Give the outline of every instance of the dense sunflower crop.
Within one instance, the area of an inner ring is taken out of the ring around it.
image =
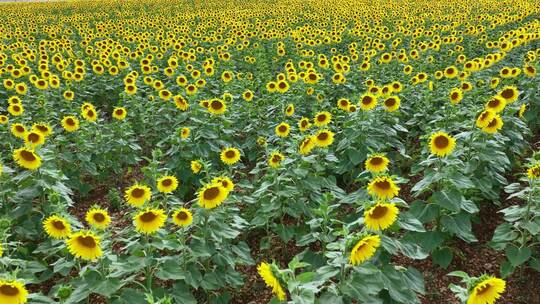
[[[443,271],[462,254],[457,244],[471,245],[479,241],[472,224],[486,224],[485,209],[501,215],[487,246],[505,258],[499,269],[472,276],[467,268],[445,272],[456,278],[448,288],[455,294],[455,303],[492,304],[507,292],[509,275],[526,270],[540,271],[540,155],[538,148],[540,121],[540,85],[537,74],[540,51],[540,2],[533,0],[397,0],[389,1],[303,0],[281,1],[260,0],[84,1],[0,4],[0,304],[45,303],[247,303],[245,288],[274,303],[448,303],[426,296],[426,278],[414,265],[414,260],[427,260]]]

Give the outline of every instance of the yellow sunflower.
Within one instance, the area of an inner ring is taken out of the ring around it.
[[[358,265],[371,258],[375,253],[377,249],[380,245],[381,241],[380,237],[377,235],[368,235],[359,240],[353,248],[350,253],[349,260],[352,265]]]
[[[26,145],[33,149],[36,147],[45,143],[45,137],[39,132],[34,131],[30,131],[25,134],[25,136],[24,140]]]
[[[191,129],[187,127],[184,127],[180,129],[180,137],[183,139],[187,139],[189,137]]]
[[[275,168],[279,167],[284,159],[284,155],[282,153],[275,151],[276,152],[272,152],[268,160],[268,163],[270,167]]]
[[[373,173],[377,173],[382,172],[387,170],[387,165],[388,167],[389,162],[388,158],[381,154],[374,154],[369,157],[365,162],[365,169]]]
[[[331,122],[332,114],[326,111],[323,111],[316,114],[313,120],[314,120],[314,124],[317,126],[325,126]]]
[[[498,96],[494,96],[496,97],[491,98],[485,105],[486,110],[490,110],[496,113],[498,113],[502,111],[505,107],[506,105],[506,101],[502,98]]]
[[[281,123],[275,127],[275,132],[277,136],[284,138],[288,136],[290,132],[290,125],[284,122]]]
[[[257,267],[258,273],[262,278],[267,286],[272,289],[272,291],[277,297],[281,301],[286,300],[286,294],[284,290],[281,285],[279,280],[274,273],[276,266],[272,264],[273,265],[263,262]]]
[[[185,208],[181,208],[176,211],[173,214],[172,218],[174,223],[179,226],[184,227],[188,226],[192,223],[193,219],[193,215],[192,215],[191,211]]]
[[[148,186],[138,184],[134,184],[136,185],[133,185],[125,191],[124,197],[128,204],[137,207],[141,207],[145,202],[150,200],[152,195],[151,190]]]
[[[389,112],[393,112],[397,110],[400,106],[401,99],[397,96],[390,96],[384,100],[383,105],[386,111]]]
[[[63,128],[68,132],[72,132],[76,131],[79,127],[80,124],[78,119],[76,117],[69,115],[71,116],[66,116],[62,119],[61,123]]]
[[[476,121],[476,125],[478,128],[482,128],[489,124],[492,121],[496,114],[493,111],[489,110],[484,110],[478,117]]]
[[[333,143],[334,139],[334,134],[332,131],[324,129],[325,130],[319,130],[314,137],[315,141],[315,145],[318,147],[325,147],[329,146]]]
[[[439,131],[431,135],[430,140],[430,147],[431,153],[441,157],[447,156],[447,155],[451,154],[455,147],[456,143],[455,139],[448,134],[444,132]]]
[[[21,116],[24,112],[24,107],[21,105],[23,104],[12,104],[8,106],[8,112],[13,116]]]
[[[298,122],[298,126],[300,130],[301,131],[303,132],[307,130],[311,127],[311,124],[308,118],[302,117]]]
[[[113,113],[112,114],[113,118],[114,118],[121,121],[125,119],[127,115],[127,110],[123,107],[117,107],[113,109]]]
[[[15,123],[11,125],[11,132],[15,137],[24,139],[24,135],[26,134],[26,128],[23,124],[19,123]]]
[[[0,125],[4,125],[8,123],[9,121],[9,120],[8,116],[4,115],[0,115]]]
[[[85,260],[93,260],[100,257],[103,253],[100,244],[100,238],[91,231],[80,231],[71,235],[67,241],[66,241],[69,252],[76,257]]]
[[[285,111],[285,115],[288,116],[292,116],[294,114],[295,110],[295,108],[293,104],[289,104],[286,108]]]
[[[369,194],[375,196],[380,199],[391,199],[399,194],[400,188],[396,186],[394,182],[390,177],[386,176],[377,176],[368,184],[367,189]]]
[[[237,149],[232,147],[228,147],[223,149],[220,154],[220,158],[224,163],[228,165],[232,165],[236,163],[240,160],[240,151]]]
[[[220,99],[215,98],[210,101],[207,109],[208,109],[209,112],[215,115],[221,115],[225,113],[226,111],[226,104]]]
[[[192,160],[190,164],[191,169],[194,174],[198,174],[202,169],[202,167],[203,167],[201,162],[197,160]]]
[[[179,110],[183,111],[187,111],[189,107],[189,103],[188,102],[184,97],[180,95],[177,95],[173,97],[173,102],[174,100],[175,105]]]
[[[312,135],[304,138],[300,144],[299,149],[299,153],[303,155],[306,155],[310,153],[312,149],[316,146],[316,141],[315,136],[313,136]]]
[[[158,178],[157,185],[158,191],[162,193],[170,193],[176,190],[179,184],[177,178],[174,176],[164,176],[159,179]]]
[[[42,134],[43,136],[47,137],[52,134],[53,130],[48,124],[44,123],[37,123],[32,126],[32,131],[38,132]]]
[[[502,118],[499,116],[501,115],[496,114],[483,128],[482,126],[482,131],[489,134],[493,134],[495,133],[502,128],[503,124],[504,124]]]
[[[367,227],[372,230],[383,230],[389,227],[396,221],[399,211],[395,204],[391,203],[383,203],[379,202],[374,206],[364,212],[364,222]]]
[[[47,235],[55,239],[63,239],[68,237],[71,233],[71,227],[68,221],[61,217],[56,215],[52,215],[45,219],[42,224]]]
[[[87,108],[86,110],[82,111],[82,115],[84,119],[90,122],[95,122],[97,119],[97,113],[95,109],[93,108]]]
[[[523,118],[525,112],[527,108],[527,105],[526,104],[522,104],[520,107],[520,108],[518,112],[519,117],[522,118]]]
[[[96,207],[94,207],[87,211],[85,218],[86,222],[92,226],[98,229],[103,229],[107,228],[110,224],[111,223],[111,219],[107,211],[103,209]]]
[[[458,104],[463,98],[463,93],[461,89],[457,88],[454,88],[450,91],[449,98],[452,104]]]
[[[37,154],[33,151],[35,150],[24,148],[25,147],[17,149],[13,152],[13,158],[18,164],[20,166],[26,169],[31,170],[35,170],[41,166],[41,159],[38,154]]]
[[[518,98],[519,94],[519,92],[517,88],[513,86],[505,86],[499,91],[498,96],[502,98],[508,104],[515,102]]]
[[[370,94],[372,93],[368,93],[363,95],[360,97],[360,105],[359,103],[360,108],[364,111],[369,111],[373,109],[377,106],[377,99],[376,95]]]
[[[345,98],[342,98],[337,101],[337,107],[342,110],[347,111],[350,104],[350,102],[349,100]]]
[[[141,211],[133,218],[136,230],[141,233],[146,234],[152,234],[156,232],[164,225],[167,218],[164,211],[160,209],[147,208]]]
[[[228,191],[223,186],[221,183],[211,183],[204,186],[203,188],[199,190],[198,195],[198,201],[200,206],[207,209],[212,209],[218,206],[226,199],[228,195]]]
[[[28,292],[23,284],[18,281],[12,280],[13,281],[0,280],[0,303],[5,304],[22,304],[27,303]]]
[[[490,276],[486,276],[479,281],[472,289],[469,293],[469,297],[466,304],[491,304],[495,303],[497,299],[499,299],[501,294],[505,291],[506,286],[506,282],[502,279]]]
[[[220,184],[229,192],[233,190],[235,185],[234,184],[232,180],[228,177],[224,176],[220,176],[220,177],[213,178],[211,182],[216,184]]]
[[[537,165],[532,166],[527,170],[527,174],[528,178],[532,179],[536,179],[540,178],[540,164],[535,164]]]

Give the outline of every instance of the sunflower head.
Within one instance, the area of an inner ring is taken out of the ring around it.
[[[311,124],[309,118],[302,117],[298,122],[298,126],[300,130],[300,131],[304,132],[310,128],[311,126]]]
[[[128,204],[129,204],[136,207],[141,207],[145,202],[150,200],[151,196],[151,190],[148,186],[137,184],[135,184],[126,190],[124,196]]]
[[[56,239],[63,239],[68,237],[71,233],[71,227],[68,221],[61,217],[56,215],[52,215],[47,218],[43,221],[43,226],[45,231],[49,237]]]
[[[212,183],[219,184],[220,184],[229,192],[233,190],[235,185],[234,184],[232,180],[228,177],[224,176],[220,176],[213,179],[212,178]]]
[[[471,284],[469,291],[469,297],[466,304],[489,303],[495,303],[497,299],[499,299],[501,295],[506,289],[506,282],[503,280],[495,277],[489,276],[483,276]]]
[[[527,171],[527,175],[529,179],[540,179],[540,164],[538,164],[531,166]]]
[[[357,265],[361,264],[372,257],[375,253],[377,249],[380,245],[381,241],[380,237],[377,235],[367,235],[358,240],[358,241],[351,250],[349,260],[352,265]]]
[[[273,152],[272,152],[268,160],[268,163],[270,167],[275,168],[279,167],[284,159],[285,158],[283,154],[277,151]]]
[[[223,162],[228,165],[232,165],[236,163],[240,160],[240,151],[237,149],[232,147],[228,147],[223,149],[220,154],[220,157]]]
[[[28,149],[23,147],[23,148],[16,149],[13,153],[13,158],[18,164],[20,166],[26,169],[30,170],[34,170],[38,169],[41,165],[41,158],[35,153],[33,149]]]
[[[88,224],[98,229],[103,229],[107,228],[110,224],[111,223],[111,219],[107,211],[103,209],[96,207],[94,207],[87,211],[85,218]]]
[[[430,147],[431,153],[441,157],[447,156],[447,155],[451,154],[455,147],[455,139],[446,133],[440,131],[431,135],[430,140]]]
[[[519,94],[519,92],[517,88],[513,86],[505,86],[499,91],[498,96],[505,100],[508,104],[515,102],[518,98]]]
[[[313,119],[316,126],[324,126],[330,123],[331,121],[332,116],[329,112],[325,111],[324,111],[317,113]]]
[[[397,110],[399,108],[401,100],[398,96],[390,96],[384,100],[383,105],[386,111],[389,112],[393,112]]]
[[[194,174],[198,174],[202,169],[203,165],[202,164],[199,160],[192,160],[190,164],[191,169]]]
[[[185,208],[181,208],[176,211],[173,214],[172,218],[174,223],[179,226],[184,227],[188,226],[192,223],[193,219],[193,215],[192,215],[191,211]]]
[[[389,161],[387,157],[381,154],[374,154],[369,157],[365,162],[366,171],[367,170],[373,173],[377,173],[381,172],[386,171],[389,163]]]
[[[280,137],[284,138],[288,136],[290,132],[290,125],[284,122],[282,122],[275,127],[275,132],[278,137]]]
[[[315,136],[311,135],[306,137],[305,137],[300,144],[299,148],[299,152],[301,155],[305,155],[309,154],[316,144],[316,140]]]
[[[169,176],[164,176],[158,179],[157,184],[158,191],[162,193],[170,193],[176,190],[179,184],[177,178],[174,176]]]
[[[223,187],[222,183],[209,183],[199,190],[198,195],[198,201],[200,206],[207,209],[212,209],[220,205],[227,197],[228,193],[227,189]]]
[[[489,124],[496,114],[492,111],[490,110],[485,110],[479,115],[476,121],[476,125],[478,128],[482,128]]]
[[[314,137],[315,141],[315,146],[323,148],[329,146],[333,143],[334,139],[334,134],[332,131],[324,129],[325,130],[319,130]]]
[[[493,134],[495,133],[502,128],[503,124],[504,124],[502,119],[499,114],[495,114],[491,120],[486,124],[482,127],[482,131],[489,134]]]
[[[379,202],[372,207],[368,209],[364,212],[364,222],[367,227],[372,230],[382,230],[386,229],[392,225],[395,221],[399,213],[399,209],[394,204],[390,203],[383,203]]]
[[[360,101],[359,105],[362,110],[365,111],[369,111],[373,109],[377,106],[377,96],[371,93],[366,93],[368,94],[365,94],[360,97]]]
[[[0,280],[0,303],[7,304],[22,304],[27,303],[28,292],[25,287],[21,282],[13,280],[13,281]]]
[[[273,264],[269,264],[265,262],[258,265],[257,270],[259,274],[264,281],[267,286],[272,289],[272,291],[280,301],[286,300],[286,294],[282,286],[281,281],[277,275],[277,266]]]
[[[100,238],[91,231],[80,231],[71,235],[67,241],[66,241],[69,252],[73,255],[84,260],[93,260],[103,255],[102,250],[100,244]]]
[[[117,107],[113,109],[113,115],[112,113],[113,118],[114,118],[121,121],[125,119],[127,115],[127,111],[125,108],[121,107]]]
[[[134,221],[136,230],[141,233],[146,234],[153,234],[159,230],[165,223],[167,217],[164,211],[160,209],[147,208],[141,211],[133,217]]]
[[[368,185],[367,189],[369,194],[374,196],[380,199],[391,199],[398,195],[400,188],[396,186],[395,182],[391,178],[387,176],[378,176],[373,179]]]

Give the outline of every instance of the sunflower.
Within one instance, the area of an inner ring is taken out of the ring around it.
[[[52,215],[45,219],[42,224],[47,235],[55,239],[63,239],[68,237],[71,233],[71,227],[68,221],[61,217],[56,215]]]
[[[499,91],[498,96],[505,100],[507,104],[515,102],[518,98],[519,94],[519,92],[517,88],[513,86],[505,86]]]
[[[295,108],[293,104],[289,104],[286,108],[285,111],[285,115],[288,116],[292,116],[294,114],[295,110]]]
[[[67,241],[66,241],[69,252],[76,257],[85,260],[93,260],[103,255],[102,250],[100,246],[100,238],[91,231],[80,231],[71,235]]]
[[[532,179],[536,179],[540,178],[540,164],[535,164],[537,165],[532,166],[527,170],[527,174],[528,178]]]
[[[226,190],[221,183],[211,183],[206,185],[201,189],[199,190],[198,195],[198,201],[200,206],[207,209],[211,209],[217,207],[227,198],[228,194],[227,188]]]
[[[302,117],[298,122],[298,126],[300,130],[301,131],[303,132],[307,130],[311,127],[311,124],[309,118]]]
[[[147,208],[141,211],[133,218],[136,230],[141,233],[146,234],[152,234],[156,232],[164,225],[167,218],[164,211],[160,209]]]
[[[127,110],[123,107],[117,107],[113,109],[112,117],[120,121],[125,119],[127,115]]]
[[[284,159],[284,155],[282,153],[275,151],[274,153],[273,151],[268,159],[268,163],[270,167],[275,168],[279,167]]]
[[[84,119],[90,122],[95,122],[97,119],[97,113],[95,109],[93,108],[88,108],[82,112],[82,115]]]
[[[276,85],[276,90],[280,93],[286,93],[289,89],[289,85],[286,81],[282,80],[283,81],[279,81]]]
[[[209,112],[215,115],[221,115],[225,113],[226,111],[227,106],[226,105],[221,99],[215,98],[209,102],[208,108],[207,108]]]
[[[103,229],[107,228],[110,224],[111,223],[111,219],[107,211],[103,209],[95,207],[87,211],[85,218],[86,222],[92,226],[98,229]]]
[[[368,235],[359,240],[350,252],[350,256],[349,260],[352,265],[359,265],[373,256],[380,245],[381,241],[380,237],[377,235]]]
[[[174,100],[175,105],[178,109],[182,111],[186,111],[189,107],[189,103],[187,101],[184,97],[180,95],[177,95],[173,97],[173,102]]]
[[[523,70],[524,70],[525,75],[532,78],[535,77],[537,72],[535,67],[528,65],[526,66],[525,66]]]
[[[500,115],[496,114],[482,129],[485,133],[492,134],[496,133],[499,129],[501,129],[504,123]]]
[[[485,276],[480,278],[475,285],[469,292],[469,297],[466,304],[493,304],[500,296],[505,290],[506,286],[506,282],[502,279],[490,276]]]
[[[21,116],[24,112],[24,107],[21,105],[23,104],[12,104],[8,106],[8,112],[13,116]]]
[[[454,105],[460,103],[463,98],[463,93],[461,89],[457,88],[453,88],[450,92],[449,97],[451,103],[454,104]]]
[[[134,95],[137,91],[137,86],[135,85],[129,84],[131,85],[126,85],[124,90],[126,94],[130,95]]]
[[[314,120],[314,124],[317,126],[325,126],[331,122],[332,115],[328,112],[327,111],[323,111],[316,114],[313,120]]]
[[[170,193],[176,190],[179,184],[177,178],[174,176],[164,176],[157,180],[157,188],[159,192],[164,193]]]
[[[187,139],[189,137],[190,133],[190,128],[186,127],[182,127],[184,128],[181,128],[179,134],[180,132],[180,137],[183,139]]]
[[[190,210],[189,210],[185,208],[181,208],[179,209],[173,213],[172,218],[173,222],[177,225],[183,227],[189,226],[192,222],[193,220],[193,216]]]
[[[451,154],[455,147],[456,142],[455,139],[448,134],[444,132],[439,131],[431,135],[430,140],[430,147],[431,153],[441,157],[447,156],[447,155]]]
[[[279,300],[282,301],[286,300],[286,294],[280,283],[279,279],[275,276],[276,268],[277,268],[274,264],[270,264],[263,262],[257,266],[257,270],[259,274],[269,288],[272,288],[272,292],[276,295]]]
[[[62,119],[61,123],[63,128],[68,132],[72,132],[76,131],[79,127],[79,121],[76,117],[69,115],[71,116],[66,116]]]
[[[46,137],[52,134],[53,130],[48,124],[44,123],[37,123],[32,126],[32,131],[38,132],[42,134],[42,135]]]
[[[493,111],[489,110],[484,110],[478,117],[476,121],[476,125],[478,128],[482,128],[486,126],[492,121],[496,114]]]
[[[492,98],[485,104],[485,108],[494,112],[497,113],[501,112],[505,107],[506,105],[506,101],[502,98],[498,96],[496,96]]]
[[[522,118],[523,118],[525,112],[527,108],[527,105],[526,104],[522,104],[520,107],[520,108],[518,112],[519,117]]]
[[[379,202],[374,206],[364,212],[364,222],[367,227],[372,230],[383,230],[391,226],[395,221],[399,213],[399,209],[392,203],[383,203]]]
[[[370,93],[369,93],[362,95],[360,98],[360,105],[359,103],[360,108],[364,111],[369,111],[373,109],[377,106],[377,97],[374,95]]]
[[[299,151],[300,154],[305,155],[309,154],[311,151],[316,145],[315,140],[316,142],[315,136],[310,135],[310,136],[305,137],[300,144]]]
[[[493,90],[494,89],[499,85],[500,81],[500,79],[496,77],[490,80],[490,86]]]
[[[290,125],[284,122],[281,123],[275,127],[275,132],[277,136],[284,138],[288,136],[290,132]]]
[[[458,69],[454,66],[449,66],[451,67],[447,67],[444,71],[444,76],[449,79],[454,78],[458,75]]]
[[[22,304],[27,303],[28,292],[23,284],[19,282],[14,280],[10,281],[0,280],[0,303],[5,304]]]
[[[228,165],[232,165],[236,163],[240,160],[240,151],[237,149],[232,147],[228,147],[223,149],[220,154],[220,158],[224,163]]]
[[[11,133],[16,137],[24,139],[24,137],[26,133],[26,128],[23,124],[19,123],[15,123],[11,125]]]
[[[135,184],[126,190],[124,195],[125,199],[129,205],[131,205],[135,207],[141,207],[145,202],[150,200],[151,198],[151,190],[148,186],[137,184]]]
[[[348,108],[350,104],[350,102],[349,100],[345,98],[342,98],[337,101],[337,107],[342,110],[347,111]]]
[[[13,158],[18,164],[20,166],[26,169],[30,170],[34,170],[40,167],[41,165],[41,158],[35,153],[33,149],[28,149],[23,147],[23,148],[16,149],[13,153]]]
[[[251,90],[247,90],[242,93],[242,97],[245,101],[249,101],[248,102],[252,100],[254,96],[254,94]]]
[[[368,184],[367,189],[369,194],[377,197],[380,199],[391,199],[398,195],[400,188],[396,186],[394,182],[390,177],[386,176],[377,176]]]
[[[198,174],[201,171],[202,167],[203,167],[201,162],[197,160],[192,160],[190,164],[191,169],[194,174]]]
[[[45,143],[45,137],[39,132],[34,131],[30,131],[25,134],[25,139],[24,137],[25,144],[33,149],[36,147]]]
[[[8,123],[9,121],[9,120],[8,116],[4,115],[0,115],[0,125],[4,125]]]
[[[387,165],[388,167],[389,162],[388,158],[381,154],[373,154],[365,161],[365,165],[366,169],[367,170],[373,173],[377,173],[382,172],[387,170]]]
[[[233,190],[235,185],[234,184],[232,180],[229,177],[221,176],[219,177],[213,178],[211,182],[216,184],[220,184],[229,192]]]
[[[384,100],[383,105],[386,111],[389,112],[393,112],[397,110],[399,108],[401,100],[400,99],[398,96],[390,96]]]
[[[329,130],[325,129],[323,130],[319,130],[316,134],[314,138],[315,140],[315,145],[322,148],[326,147],[332,144],[334,140],[334,133]]]

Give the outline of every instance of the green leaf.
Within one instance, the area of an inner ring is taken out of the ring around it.
[[[170,259],[161,264],[157,273],[156,274],[157,277],[163,280],[181,280],[185,279],[185,277],[180,260],[174,260]]]
[[[434,193],[431,197],[431,201],[445,209],[455,212],[459,212],[461,208],[462,194],[456,189],[452,189],[450,190],[444,190]]]
[[[435,250],[432,254],[432,258],[435,263],[441,267],[445,269],[448,267],[451,262],[453,258],[453,252],[447,247],[446,247],[439,249]]]
[[[409,213],[403,213],[399,216],[398,221],[398,225],[403,229],[411,231],[424,232],[426,231],[421,222],[411,214]]]
[[[512,265],[512,266],[516,267],[524,263],[530,258],[532,253],[531,249],[527,247],[523,247],[519,248],[513,245],[511,245],[506,248],[505,252],[508,259]]]
[[[466,272],[462,271],[454,271],[447,274],[449,276],[459,277],[464,279],[468,279],[469,277],[469,276]]]

